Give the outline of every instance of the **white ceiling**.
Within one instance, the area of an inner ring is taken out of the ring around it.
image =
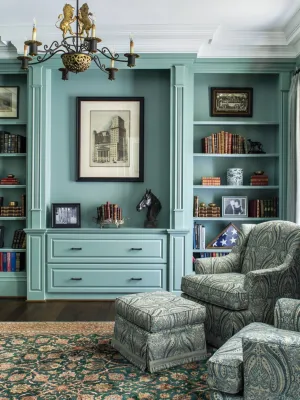
[[[118,52],[129,51],[129,34],[133,33],[135,44],[135,51],[139,53],[197,53],[199,57],[297,57],[300,53],[300,0],[154,0],[150,1],[140,0],[88,0],[90,11],[96,15],[97,34],[102,40],[103,45],[114,48]],[[31,39],[32,22],[34,16],[37,22],[37,39],[49,45],[55,40],[61,41],[61,31],[56,28],[55,24],[67,0],[10,0],[1,4],[0,33],[2,44],[0,51],[10,42],[22,53],[24,39]],[[70,5],[76,6],[76,1],[69,0]]]

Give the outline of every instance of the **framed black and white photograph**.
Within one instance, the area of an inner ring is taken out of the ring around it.
[[[79,203],[53,203],[52,206],[52,228],[79,228],[81,225],[81,212]]]
[[[210,95],[211,97],[211,104],[210,115],[213,117],[252,117],[253,109],[253,88],[220,88],[212,87]]]
[[[144,98],[130,97],[77,97],[77,181],[124,181],[143,182],[144,178]]]
[[[237,196],[233,197],[233,196],[229,197],[223,196],[222,199],[222,217],[228,217],[232,218],[239,217],[247,217],[248,215],[248,200],[246,196]]]
[[[3,119],[15,118],[15,119],[19,117],[19,87],[17,86],[0,86],[0,118]]]

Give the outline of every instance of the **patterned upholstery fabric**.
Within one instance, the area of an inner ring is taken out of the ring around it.
[[[225,273],[223,274],[213,274],[205,275],[187,276],[182,278],[182,291],[186,294],[197,299],[227,308],[233,310],[242,310],[248,308],[248,294],[244,289],[244,285],[245,275],[237,273]]]
[[[117,314],[118,314],[127,320],[149,332],[156,332],[167,329],[170,329],[183,326],[203,323],[206,315],[205,308],[198,305],[194,302],[185,300],[181,297],[175,296],[169,292],[163,292],[142,293],[127,295],[117,299],[115,304]]]
[[[239,395],[232,394],[228,394],[213,390],[211,390],[210,393],[210,400],[243,400],[243,396]]]
[[[274,324],[277,328],[292,331],[300,332],[300,301],[296,301],[293,299],[283,298],[278,300],[275,307],[274,318],[275,319]]]
[[[254,322],[243,328],[218,350],[213,355],[208,362],[208,376],[207,381],[211,391],[211,399],[234,399],[236,395],[238,399],[253,400],[300,400],[300,332],[280,329],[263,323]],[[298,300],[284,298],[277,301],[275,311],[275,320],[277,324],[296,328],[295,321],[299,321],[300,315],[300,301]],[[294,321],[289,323],[289,318]]]
[[[143,370],[147,369],[152,372],[189,362],[199,360],[206,356],[206,344],[204,326],[205,314],[205,308],[199,304],[176,296],[168,292],[152,292],[124,296],[116,300],[116,318],[112,344],[124,357]]]
[[[207,341],[215,346],[221,346],[232,335],[244,326],[254,321],[274,324],[274,310],[277,299],[284,297],[300,299],[300,226],[289,221],[271,221],[255,225],[242,225],[238,243],[229,255],[223,257],[202,259],[195,260],[195,268],[196,274],[182,278],[182,285],[183,297],[199,302],[204,302],[212,305],[207,307],[207,315],[205,323]],[[240,274],[244,276],[244,283],[242,288],[241,281],[234,278]],[[222,293],[222,277],[223,279],[223,291],[229,291],[228,295]],[[216,274],[216,279],[207,278],[212,274]],[[231,273],[233,279],[227,279]],[[218,299],[217,293],[222,294]]]

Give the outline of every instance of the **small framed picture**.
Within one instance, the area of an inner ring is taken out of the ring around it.
[[[248,201],[247,196],[234,196],[236,197],[230,196],[232,197],[223,196],[222,199],[222,217],[228,217],[232,218],[239,217],[248,217]]]
[[[80,203],[56,203],[52,205],[52,228],[79,228],[81,225],[81,220]]]
[[[211,111],[210,115],[213,117],[252,117],[253,101],[253,88],[217,88],[213,87],[211,90]]]
[[[0,86],[0,118],[2,119],[15,118],[15,119],[19,117],[19,87],[17,86]]]

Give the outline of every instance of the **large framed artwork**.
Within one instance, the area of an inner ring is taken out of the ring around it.
[[[144,98],[138,97],[77,97],[77,181],[143,182],[144,178]]]
[[[15,118],[15,119],[19,117],[19,87],[17,86],[0,86],[0,118],[3,119],[11,118]]]
[[[211,90],[211,111],[210,115],[213,117],[252,117],[253,109],[253,88],[220,88],[212,87]]]

